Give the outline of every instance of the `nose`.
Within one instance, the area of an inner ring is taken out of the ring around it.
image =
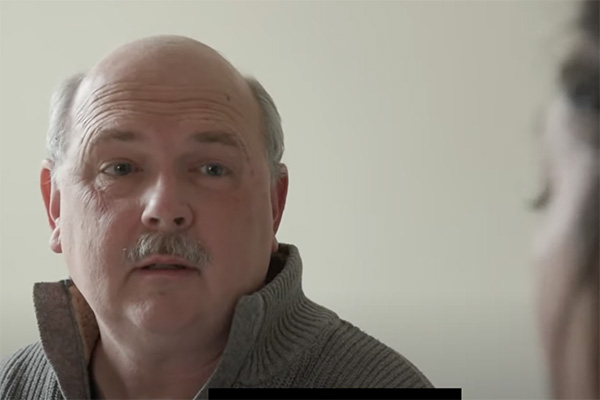
[[[176,183],[161,179],[147,191],[145,206],[142,216],[142,222],[148,229],[168,232],[185,230],[190,227],[193,221],[193,214],[190,206],[185,197],[177,187]]]

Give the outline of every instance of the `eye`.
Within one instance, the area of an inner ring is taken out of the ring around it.
[[[570,99],[572,103],[577,109],[591,111],[596,113],[600,112],[600,89],[595,85],[587,83],[578,83],[567,90]]]
[[[211,164],[206,164],[201,167],[200,170],[203,174],[214,177],[219,177],[227,175],[230,171],[224,166],[219,164],[213,163],[209,163]]]
[[[600,92],[599,83],[600,77],[598,71],[598,63],[597,59],[591,58],[585,53],[575,53],[568,59],[564,63],[561,69],[561,84],[572,104],[575,109],[584,112],[591,112],[598,113],[600,110]]]
[[[114,163],[109,165],[101,170],[101,172],[108,175],[117,177],[120,176],[125,176],[130,174],[136,170],[132,163],[126,162],[120,162],[118,163]]]

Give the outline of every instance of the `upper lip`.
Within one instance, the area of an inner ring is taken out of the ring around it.
[[[153,264],[164,264],[179,265],[183,266],[187,268],[191,268],[195,269],[198,267],[182,258],[166,255],[154,255],[145,258],[139,263],[137,264],[137,268],[143,268],[149,266]]]

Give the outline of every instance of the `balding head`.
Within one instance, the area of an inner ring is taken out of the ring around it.
[[[225,98],[231,94],[237,99],[243,102],[257,114],[260,121],[260,129],[264,136],[266,154],[273,178],[277,178],[281,170],[280,164],[283,151],[283,135],[280,118],[276,107],[271,97],[259,82],[252,78],[242,76],[228,61],[212,48],[191,38],[179,36],[155,36],[137,40],[119,47],[105,57],[86,74],[79,74],[67,80],[55,92],[52,102],[50,127],[48,135],[48,147],[51,160],[60,165],[68,141],[67,133],[72,130],[71,111],[77,110],[81,119],[81,112],[95,93],[102,95],[102,87],[107,88],[114,87],[115,83],[137,84],[185,89],[195,85],[200,85],[206,90],[226,90]]]
[[[212,48],[195,40],[186,37],[174,36],[157,36],[142,39],[123,45],[112,52],[99,62],[88,74],[88,79],[98,79],[122,81],[137,81],[152,84],[159,84],[188,85],[200,82],[212,81],[215,86],[224,84],[242,92],[249,93],[248,87],[242,75],[224,58]]]

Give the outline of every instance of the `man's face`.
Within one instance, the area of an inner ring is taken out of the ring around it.
[[[102,323],[129,323],[156,332],[172,332],[201,323],[219,326],[229,319],[237,298],[260,287],[266,274],[271,253],[276,247],[275,234],[285,199],[287,180],[271,186],[259,108],[241,79],[210,65],[204,73],[193,73],[193,68],[177,68],[174,60],[170,65],[112,67],[83,82],[72,108],[73,128],[60,179],[49,192],[47,205],[54,230],[51,245],[54,250],[65,254],[70,275]],[[188,270],[149,271],[125,256],[144,234],[179,235],[202,248],[208,261],[203,265],[190,265]]]

